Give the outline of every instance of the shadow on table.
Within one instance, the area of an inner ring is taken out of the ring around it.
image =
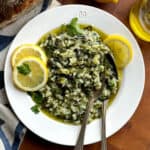
[[[52,143],[45,140],[44,140],[36,135],[29,131],[27,131],[24,141],[21,146],[20,149],[21,150],[30,150],[31,147],[33,147],[33,145],[36,145],[35,149],[38,150],[73,150],[74,147],[72,146],[65,146]],[[85,146],[85,149],[88,150],[93,150],[93,146],[95,147],[94,149],[99,149],[100,145],[100,143],[96,143],[98,144],[93,144]]]

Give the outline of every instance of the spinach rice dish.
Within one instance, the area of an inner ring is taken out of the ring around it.
[[[89,122],[95,119],[100,117],[101,107],[101,100],[111,96],[112,97],[116,95],[119,86],[119,82],[115,71],[112,65],[108,59],[107,60],[106,54],[110,53],[112,56],[111,50],[108,46],[104,44],[101,34],[96,31],[95,28],[89,25],[82,25],[77,23],[78,19],[74,17],[69,24],[65,24],[54,30],[46,34],[39,40],[38,45],[44,50],[46,54],[48,59],[47,66],[49,69],[49,76],[47,84],[43,88],[38,91],[29,93],[34,101],[35,101],[36,105],[31,108],[36,113],[41,110],[47,114],[52,118],[61,121],[74,124],[80,124],[83,118],[86,107],[88,100],[91,95],[96,90],[100,90],[103,83],[104,89],[103,87],[102,93],[99,97],[94,103],[89,116]],[[102,83],[102,75],[105,79],[106,82]]]

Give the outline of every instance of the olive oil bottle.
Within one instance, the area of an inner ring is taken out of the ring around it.
[[[129,20],[130,25],[135,34],[141,39],[145,41],[150,42],[150,0],[137,0],[135,4],[133,6],[130,11]]]

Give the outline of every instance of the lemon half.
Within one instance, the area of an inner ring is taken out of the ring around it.
[[[133,52],[132,47],[129,41],[125,38],[119,35],[113,34],[114,35],[109,35],[104,41],[104,43],[108,45],[112,51],[113,54],[115,59],[116,64],[119,69],[122,69],[126,67],[126,66],[131,60],[133,56]]]
[[[16,86],[22,90],[27,91],[34,91],[38,90],[43,87],[46,83],[48,79],[48,70],[45,63],[40,59],[36,57],[33,57],[29,56],[31,57],[22,58],[15,66],[13,70],[13,79]],[[26,74],[22,74],[24,73],[20,72],[18,68],[20,67],[20,68],[24,65],[28,66],[28,67],[30,71]]]
[[[32,44],[23,44],[16,48],[12,55],[11,62],[13,67],[22,59],[26,57],[31,56],[37,57],[39,58],[45,63],[47,62],[47,58],[45,53],[44,52],[38,45]]]

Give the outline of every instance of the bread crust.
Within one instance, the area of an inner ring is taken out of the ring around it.
[[[0,20],[0,28],[4,28],[5,27],[9,24],[11,24],[11,23],[16,21],[17,20],[22,16],[31,11],[36,5],[41,4],[39,3],[43,1],[41,0],[23,0],[21,3],[16,5],[11,8],[11,14],[9,14],[9,16]],[[7,10],[5,10],[6,12],[7,14]]]

